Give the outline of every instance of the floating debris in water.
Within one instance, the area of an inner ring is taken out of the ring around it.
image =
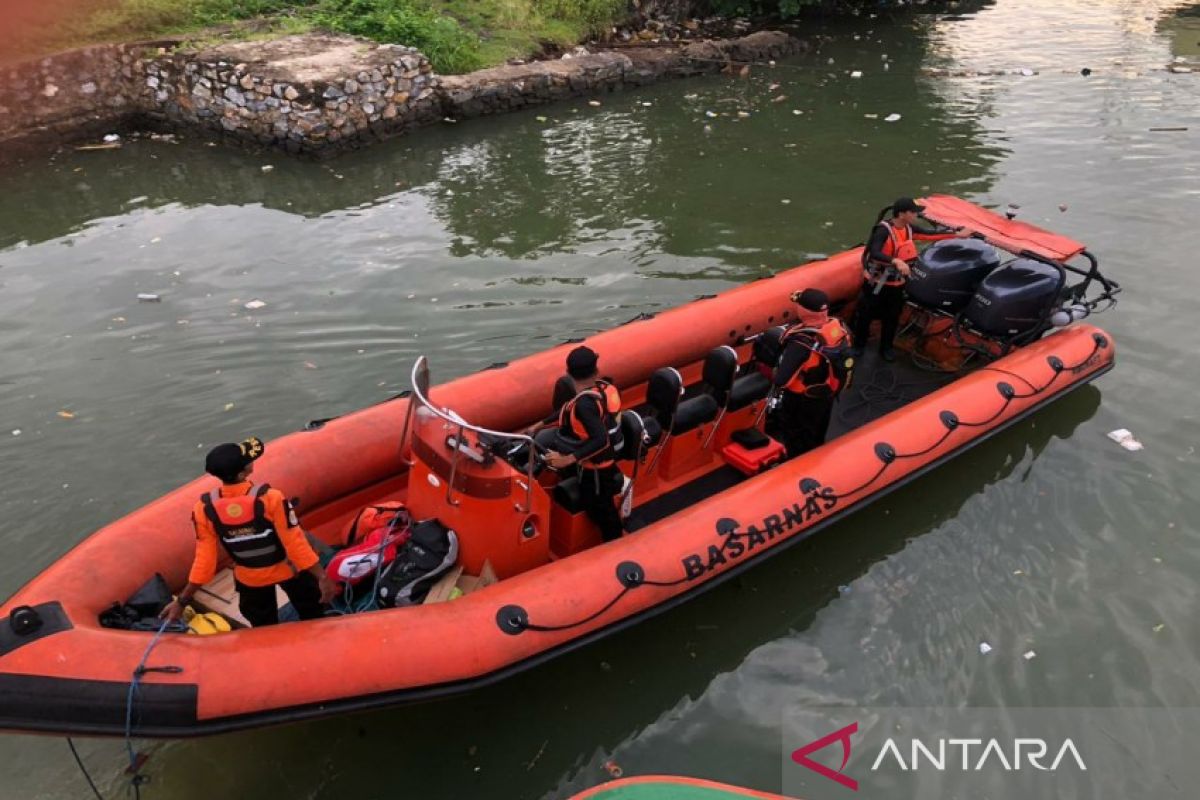
[[[15,437],[21,435],[23,430],[19,429],[14,429],[11,431],[11,435]]]
[[[161,296],[153,293],[138,293],[135,298],[141,302],[161,302]]]
[[[601,101],[593,99],[588,101],[588,105],[592,107],[599,107],[602,105]]]
[[[68,410],[61,410],[57,412],[57,416],[63,419],[69,420],[74,419],[76,415],[72,412]]]
[[[232,410],[235,406],[235,404],[231,402],[224,404],[224,411],[228,412]]]
[[[1036,651],[1032,650],[1027,651],[1023,654],[1023,658],[1028,661],[1036,657]]]
[[[884,118],[884,122],[896,122],[902,119],[902,116],[898,113],[893,113]]]
[[[1143,449],[1143,444],[1135,438],[1131,431],[1122,428],[1109,432],[1106,436],[1128,451],[1139,451]]]
[[[269,164],[261,166],[261,171],[264,173],[268,173],[274,170],[274,166]]]
[[[850,78],[855,79],[860,79],[863,75],[862,71],[855,70],[850,73]]]
[[[121,138],[119,134],[111,133],[104,136],[103,139],[104,142],[109,143],[119,142]]]
[[[251,310],[257,310],[265,307],[267,303],[259,299],[252,299],[244,304],[244,308]]]
[[[979,644],[979,652],[984,655],[986,655],[991,652],[993,648],[990,644],[985,641]]]

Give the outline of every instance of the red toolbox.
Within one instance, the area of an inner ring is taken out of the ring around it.
[[[782,443],[764,435],[767,441],[765,445],[753,449],[749,449],[736,441],[732,441],[725,446],[721,452],[723,459],[731,466],[748,476],[757,474],[783,461],[786,457],[786,449]]]

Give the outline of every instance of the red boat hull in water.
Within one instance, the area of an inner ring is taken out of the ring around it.
[[[551,493],[506,464],[452,463],[438,418],[417,415],[404,448],[400,447],[411,401],[401,397],[270,442],[254,476],[300,499],[305,529],[334,545],[357,508],[382,500],[403,499],[417,518],[436,517],[459,533],[463,568],[476,575],[486,560],[500,581],[452,601],[202,636],[163,635],[148,663],[179,670],[143,674],[136,697],[135,735],[173,737],[225,731],[461,692],[503,678],[678,604],[919,476],[1113,366],[1114,347],[1104,332],[1085,324],[1058,330],[789,462],[729,486],[612,543],[600,544],[589,524],[555,506]],[[102,628],[97,615],[159,572],[175,587],[183,585],[193,552],[191,505],[215,483],[202,477],[90,535],[0,607],[0,727],[22,731],[123,734],[132,669],[140,662],[153,634]],[[853,302],[861,283],[859,250],[778,274],[587,338],[630,406],[644,401],[648,376],[660,366],[678,366],[688,384],[698,381],[701,361],[715,346],[732,345],[747,359],[746,337],[791,319],[793,290],[820,286],[836,304]],[[432,387],[432,401],[478,426],[504,431],[527,425],[550,411],[550,390],[573,343]],[[762,399],[671,440],[652,474],[639,473],[634,494],[640,503],[665,495],[722,466],[719,451],[734,429],[753,423]],[[969,220],[997,243],[1067,259],[1083,246],[950,198],[930,198],[930,216],[951,224]],[[23,634],[13,629],[11,615],[20,605],[34,607],[42,626]]]

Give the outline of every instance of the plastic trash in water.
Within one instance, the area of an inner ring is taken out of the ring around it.
[[[270,172],[274,170],[274,166],[269,164],[261,166],[261,170],[264,174]]]
[[[141,302],[161,302],[161,296],[153,293],[138,293],[135,298]]]
[[[110,133],[103,137],[103,141],[107,143],[119,142],[121,138],[119,134],[114,133]]]
[[[1115,442],[1128,451],[1140,451],[1144,447],[1142,443],[1136,439],[1130,431],[1122,428],[1112,431],[1107,434],[1108,438]]]
[[[1023,658],[1027,661],[1031,660],[1036,657],[1036,652],[1032,649],[1027,651],[1023,654]]]
[[[893,113],[884,118],[884,122],[896,122],[902,119],[902,116],[898,113]]]
[[[244,304],[244,308],[251,310],[256,310],[265,307],[267,303],[258,299],[252,299]]]
[[[985,641],[979,644],[979,652],[984,655],[986,655],[991,652],[993,648],[990,644]]]
[[[861,71],[855,70],[850,73],[850,78],[855,79],[862,78],[863,74]]]

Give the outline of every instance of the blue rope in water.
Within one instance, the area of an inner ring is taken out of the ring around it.
[[[132,674],[127,699],[125,722],[125,744],[129,760],[129,771],[131,775],[131,785],[135,798],[140,798],[140,786],[147,780],[141,775],[137,755],[134,750],[132,740],[133,710],[135,697],[141,678],[148,670],[146,664],[152,652],[172,621],[164,619],[143,654],[142,658]],[[161,671],[180,671],[179,667],[165,667]]]

